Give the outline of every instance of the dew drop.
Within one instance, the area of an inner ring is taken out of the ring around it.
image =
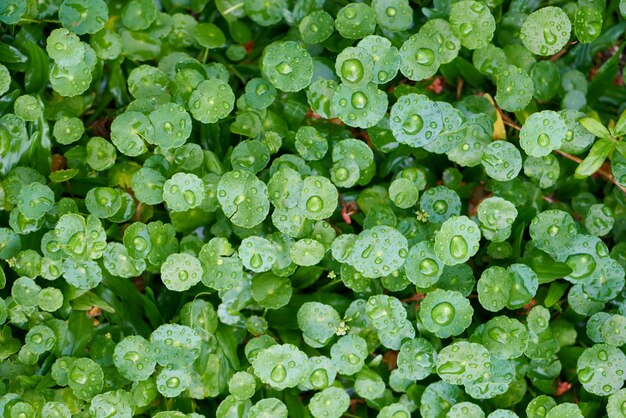
[[[465,366],[461,363],[457,361],[449,361],[442,364],[436,369],[439,374],[450,374],[459,375],[465,373]]]
[[[468,246],[466,240],[462,236],[458,235],[454,235],[451,240],[449,250],[450,248],[450,254],[455,260],[460,260],[466,257],[468,252]]]
[[[327,386],[328,384],[328,378],[326,370],[322,369],[319,369],[314,371],[311,375],[309,379],[309,381],[314,388],[322,388]]]
[[[133,246],[135,250],[140,251],[140,252],[145,250],[147,247],[147,243],[145,239],[141,237],[135,237],[133,240]]]
[[[507,344],[508,342],[507,333],[502,328],[498,327],[494,327],[490,329],[489,329],[487,333],[490,338],[495,341],[502,344]]]
[[[566,260],[566,264],[573,270],[570,276],[577,278],[583,278],[588,276],[595,271],[597,264],[595,260],[591,255],[587,254],[575,254],[570,256]]]
[[[420,262],[419,267],[420,272],[424,275],[428,277],[432,277],[435,276],[439,273],[439,267],[437,263],[437,262],[430,258],[426,258]]]
[[[537,141],[538,145],[542,147],[548,147],[550,144],[550,138],[547,134],[543,133],[542,133],[538,136]]]
[[[262,258],[258,253],[254,253],[251,258],[250,261],[250,266],[254,269],[258,269],[262,266],[263,262]]]
[[[464,36],[467,36],[472,32],[473,28],[471,24],[469,23],[462,23],[459,28],[460,29],[460,33]]]
[[[170,377],[166,382],[167,387],[172,388],[178,388],[180,384],[180,380],[176,377]]]
[[[406,119],[402,125],[402,130],[408,135],[414,135],[418,133],[422,129],[423,125],[423,119],[417,114],[413,114]]]
[[[356,355],[352,353],[351,353],[347,355],[347,360],[350,364],[355,365],[359,363],[360,362],[360,358]]]
[[[347,81],[351,83],[356,83],[360,82],[363,78],[364,74],[364,69],[362,63],[357,59],[348,59],[342,63],[341,70],[341,74],[343,78]]]
[[[292,73],[293,69],[289,63],[285,62],[280,62],[275,68],[277,72],[283,75],[288,75]]]
[[[485,6],[482,4],[478,2],[472,2],[470,9],[476,13],[480,13],[484,10]]]
[[[309,197],[306,203],[306,206],[307,210],[313,213],[319,213],[324,207],[324,203],[321,197],[315,195],[310,197]]]
[[[195,205],[196,201],[196,197],[194,193],[192,191],[188,190],[183,193],[183,197],[186,203],[191,206]]]
[[[416,54],[415,58],[417,63],[424,66],[428,66],[433,65],[435,59],[435,55],[433,51],[431,49],[425,48],[419,48],[416,53]]]
[[[543,34],[544,40],[548,45],[552,45],[556,44],[557,40],[557,36],[548,28],[544,28],[543,30]]]
[[[442,302],[434,307],[431,312],[431,317],[433,321],[437,324],[441,326],[445,326],[449,324],[453,321],[455,314],[455,309],[451,303],[447,302]]]
[[[368,101],[366,95],[362,92],[360,91],[356,91],[358,92],[353,93],[351,99],[352,106],[357,109],[362,109],[366,107],[368,103]]]
[[[547,231],[549,235],[553,237],[557,235],[560,231],[560,227],[556,225],[551,225],[548,229]]]
[[[344,10],[344,14],[346,18],[351,19],[355,18],[357,14],[355,10],[352,8],[347,8]]]
[[[270,379],[274,381],[274,382],[281,383],[286,379],[287,375],[287,373],[285,367],[281,364],[279,364],[273,368],[270,374]]]
[[[349,172],[346,168],[342,167],[341,167],[334,171],[335,177],[336,179],[342,182],[348,179],[349,175]]]
[[[433,208],[433,210],[438,214],[442,215],[446,213],[448,209],[448,205],[446,201],[442,200],[438,200],[434,203]]]

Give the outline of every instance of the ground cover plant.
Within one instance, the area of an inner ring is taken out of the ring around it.
[[[543,2],[536,0],[375,0],[351,3],[343,0],[0,0],[0,415],[7,418],[98,417],[376,417],[561,418],[626,416],[626,291],[626,90],[623,79],[626,1]]]

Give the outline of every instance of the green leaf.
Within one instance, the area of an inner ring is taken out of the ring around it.
[[[90,342],[94,328],[93,319],[88,317],[85,312],[77,311],[71,313],[68,322],[68,331],[67,340],[68,344],[61,350],[64,355],[77,356],[84,355],[86,346]]]
[[[595,173],[599,169],[615,147],[615,143],[609,139],[605,138],[600,138],[592,147],[587,156],[579,165],[576,169],[575,174],[577,178],[582,178],[587,177]]]
[[[560,282],[556,282],[556,281],[551,283],[547,293],[544,301],[544,305],[549,308],[561,300],[562,297],[565,293],[569,286],[567,283]]]
[[[90,291],[87,291],[81,295],[76,298],[71,300],[72,308],[78,311],[88,311],[96,307],[101,309],[106,312],[115,313],[115,309],[99,296]]]
[[[619,136],[626,135],[626,109],[621,115],[618,120],[614,128],[615,134]]]
[[[531,268],[536,274],[539,279],[539,283],[542,284],[551,282],[559,278],[569,275],[574,270],[565,263],[554,261],[552,258],[545,254],[540,254],[528,259],[519,260]]]
[[[615,149],[622,155],[622,157],[626,158],[626,142],[621,141],[617,141],[613,144],[615,145]]]
[[[588,131],[593,134],[597,137],[602,138],[610,138],[611,135],[609,131],[602,123],[595,119],[590,117],[586,117],[579,119],[579,123]]]

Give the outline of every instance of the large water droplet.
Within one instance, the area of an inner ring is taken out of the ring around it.
[[[459,28],[462,35],[465,36],[469,35],[472,31],[473,30],[473,26],[469,23],[462,23]]]
[[[368,103],[368,101],[366,95],[362,92],[360,91],[356,91],[358,92],[353,93],[351,99],[352,106],[357,109],[362,109],[366,107]]]
[[[254,269],[258,269],[262,266],[263,262],[262,258],[258,253],[254,253],[251,258],[250,261],[250,266]]]
[[[408,135],[414,135],[418,133],[422,129],[423,125],[423,120],[420,115],[414,114],[408,117],[407,117],[402,126],[403,131]]]
[[[538,145],[539,145],[542,147],[546,147],[550,145],[550,138],[547,134],[543,133],[542,133],[538,136],[537,141]]]
[[[342,77],[347,81],[353,83],[357,83],[361,81],[364,75],[364,69],[362,63],[357,59],[348,59],[342,63],[341,72]]]
[[[594,370],[590,367],[585,367],[578,372],[578,378],[580,382],[584,384],[590,382],[592,379],[594,374]]]
[[[124,359],[130,361],[134,363],[138,362],[140,359],[140,355],[138,352],[134,351],[129,351],[124,354]]]
[[[167,387],[172,388],[177,388],[180,384],[180,380],[176,377],[170,377],[166,382]]]
[[[279,364],[273,368],[270,374],[270,379],[274,381],[275,382],[279,383],[283,382],[286,378],[287,374],[285,367],[281,364]]]
[[[244,202],[246,198],[245,195],[238,195],[234,200],[234,204],[237,206]]]
[[[436,276],[439,272],[439,268],[437,262],[430,258],[426,258],[420,262],[419,267],[420,272],[424,275],[430,277]]]
[[[552,45],[556,44],[557,40],[557,36],[548,28],[544,28],[543,30],[543,34],[544,40],[548,45]]]
[[[494,327],[490,329],[489,329],[487,333],[490,338],[495,341],[499,343],[504,344],[508,343],[508,335],[505,330],[499,327]]]
[[[85,370],[79,366],[76,366],[71,369],[70,376],[71,380],[79,384],[84,385],[88,380],[88,376],[86,370]]]
[[[415,58],[418,64],[425,66],[429,66],[433,64],[435,59],[435,55],[433,51],[427,48],[419,48],[416,53]]]
[[[346,168],[342,167],[341,167],[334,171],[335,177],[336,179],[342,182],[348,179],[349,175],[349,172]]]
[[[288,75],[292,73],[293,69],[288,62],[280,62],[275,68],[277,72],[283,75]]]
[[[446,201],[442,200],[438,200],[434,203],[433,207],[433,210],[438,214],[442,215],[446,213],[448,209],[448,204]]]
[[[183,193],[183,197],[186,203],[191,206],[195,205],[196,201],[196,197],[194,193],[192,191],[188,190]]]
[[[560,227],[556,225],[551,225],[548,229],[547,231],[549,235],[553,237],[557,235],[560,231]]]
[[[145,250],[147,247],[147,242],[144,238],[140,237],[135,237],[133,240],[133,245],[134,249],[141,252]]]
[[[360,362],[360,358],[356,355],[352,353],[350,353],[349,355],[348,353],[347,359],[350,364],[355,365],[359,363]]]
[[[255,92],[258,95],[256,96],[261,96],[267,92],[268,91],[268,87],[265,83],[261,83],[256,87]]]
[[[454,235],[450,242],[450,254],[454,259],[459,260],[463,259],[467,256],[468,250],[468,245],[466,241],[462,236],[458,235]]]
[[[577,278],[583,278],[588,276],[595,271],[597,264],[593,256],[586,254],[576,254],[569,256],[566,260],[566,264],[573,270],[570,276]]]
[[[326,370],[322,369],[319,369],[314,371],[311,375],[309,379],[309,381],[314,388],[322,388],[327,386],[328,384],[328,378]]]
[[[449,324],[453,321],[455,314],[455,310],[453,306],[448,302],[442,302],[434,307],[431,312],[431,317],[434,322],[439,325],[444,326]]]
[[[85,235],[82,231],[74,234],[70,239],[67,244],[67,248],[71,250],[74,254],[81,254],[84,252],[86,243],[85,239]]]
[[[323,208],[324,207],[324,203],[321,197],[315,195],[310,197],[309,197],[306,203],[306,207],[308,211],[315,213],[319,213]]]
[[[453,374],[457,375],[461,374],[465,372],[465,367],[462,363],[455,361],[448,361],[438,366],[437,371],[440,374]]]

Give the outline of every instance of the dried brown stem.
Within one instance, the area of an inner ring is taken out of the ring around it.
[[[503,122],[504,124],[517,130],[521,130],[521,127],[520,127],[514,123],[510,121],[503,118]]]
[[[551,57],[550,58],[549,60],[553,62],[557,60],[563,56],[568,50],[568,47],[576,44],[578,42],[576,41],[571,41],[573,42],[568,42],[564,48],[556,54]]]

